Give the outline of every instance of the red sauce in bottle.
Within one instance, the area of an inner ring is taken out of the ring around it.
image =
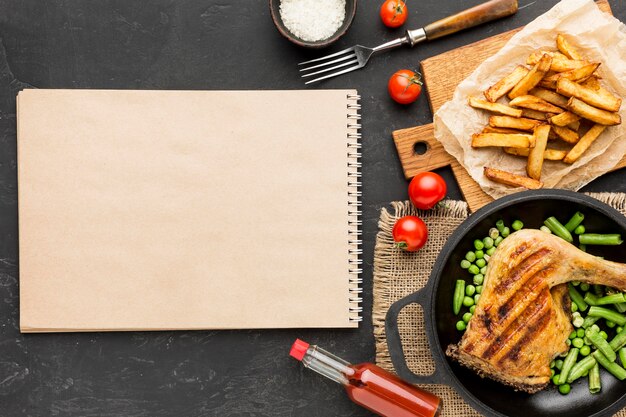
[[[316,346],[312,346],[298,339],[293,345],[289,355],[302,362],[304,366],[344,386],[350,399],[355,403],[383,417],[434,417],[439,415],[441,402],[437,396],[410,384],[404,381],[395,375],[371,363],[363,363],[354,365]]]
[[[348,395],[352,401],[382,416],[391,417],[434,417],[439,415],[440,407],[440,399],[433,394],[407,383],[396,376],[371,363],[364,363],[350,366],[357,372],[350,377],[349,384],[344,386]]]

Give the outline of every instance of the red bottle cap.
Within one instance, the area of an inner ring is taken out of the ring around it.
[[[290,351],[290,356],[300,361],[302,360],[306,353],[310,345],[307,343],[299,339],[296,339],[296,340],[293,344]]]

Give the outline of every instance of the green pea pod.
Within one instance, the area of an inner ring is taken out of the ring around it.
[[[615,337],[609,342],[609,344],[612,349],[612,350],[616,351],[620,349],[625,345],[626,345],[626,328],[623,328],[621,332],[617,333]]]
[[[572,383],[577,379],[581,377],[593,367],[597,362],[593,356],[587,356],[572,367],[569,373],[567,380],[568,383]]]
[[[545,220],[544,223],[554,234],[562,238],[568,242],[572,244],[573,240],[571,233],[553,216]]]
[[[626,302],[626,300],[623,293],[614,293],[616,294],[607,295],[603,297],[601,297],[596,300],[597,304],[597,305],[616,304]]]
[[[590,369],[589,374],[589,390],[591,394],[598,394],[601,390],[601,385],[599,365],[596,362],[595,365]]]
[[[586,330],[586,335],[592,343],[606,358],[612,362],[616,361],[616,355],[614,351],[609,344],[600,334],[600,333],[591,329]]]
[[[465,295],[465,280],[457,280],[453,297],[453,311],[455,315],[459,314]]]
[[[569,232],[573,232],[582,222],[584,219],[584,215],[580,212],[576,212],[572,217],[564,226]]]
[[[582,234],[579,237],[579,243],[587,245],[620,245],[623,241],[620,234]]]
[[[592,354],[599,364],[616,377],[620,380],[626,379],[626,369],[625,369],[614,362],[609,361],[598,349]]]
[[[572,300],[576,305],[577,306],[579,311],[583,311],[587,310],[588,306],[583,297],[574,286],[570,283],[569,282],[568,287],[569,293]]]
[[[626,366],[626,347],[623,347],[619,349],[618,353],[622,366]]]
[[[588,316],[604,318],[604,319],[609,320],[615,323],[620,326],[626,325],[626,316],[611,310],[601,307],[593,306],[589,308]]]
[[[569,351],[564,361],[563,360],[563,365],[559,379],[559,384],[565,384],[567,381],[570,372],[576,362],[577,356],[578,358],[579,349],[575,347],[571,347]]]

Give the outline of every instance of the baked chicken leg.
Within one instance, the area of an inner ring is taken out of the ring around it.
[[[551,374],[549,364],[559,354],[567,350],[566,341],[573,328],[570,322],[570,299],[566,285],[559,285],[572,281],[578,281],[609,286],[626,291],[626,265],[604,260],[584,252],[559,237],[536,230],[527,229],[513,233],[500,244],[489,262],[481,296],[474,313],[460,342],[449,346],[446,353],[463,365],[476,371],[479,375],[491,378],[525,392],[535,393],[548,385]]]

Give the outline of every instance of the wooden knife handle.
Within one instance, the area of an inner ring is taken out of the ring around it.
[[[427,39],[430,40],[441,37],[497,19],[515,14],[518,9],[518,0],[492,0],[432,23],[424,27]]]

